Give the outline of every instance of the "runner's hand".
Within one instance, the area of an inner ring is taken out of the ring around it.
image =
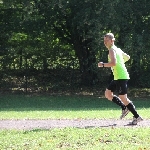
[[[98,65],[98,67],[103,67],[103,62],[99,62]]]

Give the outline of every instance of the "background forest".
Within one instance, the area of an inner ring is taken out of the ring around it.
[[[20,91],[31,92],[60,90],[71,89],[82,87],[94,87],[96,86],[100,88],[105,87],[111,75],[111,71],[110,68],[98,68],[96,64],[100,61],[107,62],[108,50],[104,47],[103,40],[104,33],[113,32],[116,38],[116,45],[131,56],[130,61],[126,63],[131,78],[129,82],[129,86],[146,88],[150,87],[150,4],[150,0],[116,0],[112,1],[108,0],[21,0],[0,0],[0,79],[1,77],[0,84],[1,91]]]

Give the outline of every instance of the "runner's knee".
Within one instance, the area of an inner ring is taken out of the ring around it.
[[[105,93],[105,97],[109,100],[112,101],[113,97],[113,93],[109,90],[106,89]]]

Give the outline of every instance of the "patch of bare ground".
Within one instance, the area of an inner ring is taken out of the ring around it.
[[[140,122],[136,125],[132,125],[128,124],[133,120],[129,120],[107,119],[76,119],[72,120],[68,119],[47,119],[41,120],[33,119],[15,120],[7,120],[3,119],[5,120],[0,120],[0,129],[10,129],[25,130],[40,129],[44,129],[61,128],[71,127],[78,128],[120,128],[131,128],[146,127],[150,127],[150,119],[146,119]]]

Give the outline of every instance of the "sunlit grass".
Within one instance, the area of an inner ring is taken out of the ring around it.
[[[150,132],[149,127],[145,128],[117,128],[110,127],[106,128],[55,128],[48,130],[44,129],[22,130],[0,130],[0,149],[15,150],[149,150],[150,144]],[[97,118],[95,119],[110,118],[119,118],[121,111],[121,109],[111,102],[105,99],[92,96],[89,97],[85,96],[27,96],[5,95],[0,97],[0,119],[63,119],[61,118],[72,119],[81,118],[88,119]],[[150,118],[150,102],[145,98],[137,98],[132,100],[136,106],[137,110],[143,118]],[[133,116],[130,114],[125,118],[130,118]]]
[[[0,149],[20,150],[24,149],[33,150],[42,150],[40,149],[49,150],[58,150],[62,149],[67,150],[149,150],[150,144],[150,132],[149,128],[133,128],[135,129],[129,128],[91,128],[87,129],[71,128],[64,128],[62,129],[55,129],[47,130],[33,129],[35,130],[26,131],[0,130]],[[8,139],[10,140],[5,140]]]
[[[113,118],[117,119],[120,116],[121,110],[118,106],[111,102],[103,98],[94,97],[78,96],[21,96],[12,95],[8,96],[1,96],[0,99],[0,119],[73,119],[78,118],[91,119],[95,118],[99,119],[104,118]],[[139,114],[145,118],[150,118],[150,104],[149,100],[137,98],[138,99],[133,99],[133,101],[136,107]],[[130,113],[127,117],[127,118],[131,118],[132,116]]]

